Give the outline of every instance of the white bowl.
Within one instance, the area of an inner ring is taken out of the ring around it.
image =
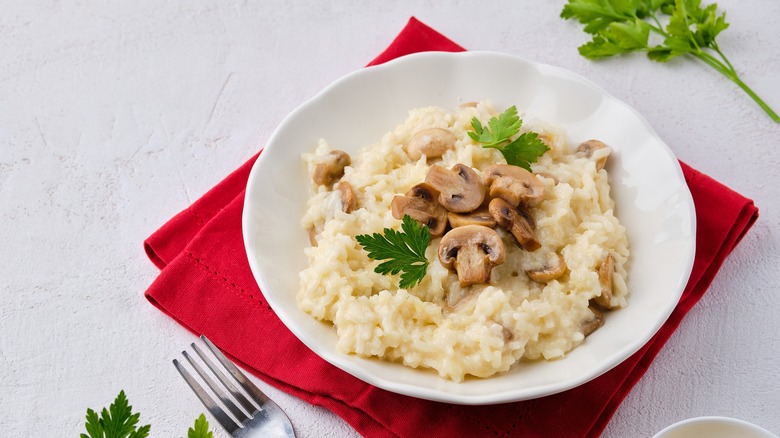
[[[688,419],[669,426],[657,433],[653,438],[778,438],[776,435],[754,424],[741,420],[725,417],[709,416]]]
[[[656,333],[675,307],[689,278],[695,251],[695,210],[677,158],[637,112],[589,81],[569,71],[503,54],[483,52],[452,53],[430,52],[407,56],[379,66],[366,68],[342,78],[287,116],[272,136],[249,176],[243,215],[243,234],[250,267],[265,297],[280,319],[303,343],[328,362],[369,383],[394,392],[431,400],[463,404],[490,404],[529,399],[564,391],[601,375],[632,355]],[[572,142],[596,137],[614,148],[608,167],[618,217],[626,227],[632,253],[629,270],[629,307],[610,313],[604,326],[586,339],[584,343],[561,360],[522,364],[508,372],[485,379],[469,379],[460,383],[443,380],[433,372],[408,368],[402,365],[342,353],[336,350],[336,330],[298,309],[295,297],[299,287],[299,273],[306,265],[303,249],[309,245],[306,233],[299,224],[308,198],[307,177],[301,153],[313,151],[320,137],[351,154],[378,141],[382,135],[404,120],[409,109],[432,105],[453,108],[464,101],[491,100],[498,109],[514,105],[526,112],[526,118],[539,118],[564,128]]]

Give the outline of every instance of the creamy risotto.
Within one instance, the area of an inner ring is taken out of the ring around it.
[[[577,346],[610,315],[602,311],[626,306],[626,267],[629,251],[625,230],[614,214],[607,171],[602,167],[611,150],[600,142],[577,139],[570,145],[566,134],[547,124],[524,117],[521,131],[535,131],[550,148],[532,167],[537,199],[503,202],[497,182],[508,173],[503,155],[497,150],[484,148],[469,137],[473,116],[485,124],[498,113],[487,101],[451,109],[431,107],[411,110],[407,120],[352,158],[322,139],[314,152],[304,156],[312,181],[312,193],[301,226],[308,231],[313,245],[305,250],[309,266],[300,273],[299,307],[319,320],[332,322],[338,334],[339,351],[398,362],[408,366],[433,369],[444,378],[459,382],[468,376],[487,377],[529,361],[558,359]],[[355,235],[381,233],[385,228],[400,229],[399,203],[419,195],[420,186],[433,171],[470,168],[483,185],[485,195],[476,212],[444,212],[450,220],[425,222],[432,231],[441,226],[443,237],[434,233],[425,255],[430,264],[421,283],[407,289],[399,288],[399,276],[375,273],[377,264],[357,242]],[[501,242],[480,243],[487,266],[480,265],[476,272],[466,273],[466,261],[446,267],[442,257],[458,255],[456,250],[440,255],[441,241],[460,228],[457,219],[464,217],[471,228],[497,234]],[[501,213],[525,224],[518,228],[500,222]],[[437,144],[439,134],[447,136],[448,146]],[[501,261],[488,260],[501,249]]]

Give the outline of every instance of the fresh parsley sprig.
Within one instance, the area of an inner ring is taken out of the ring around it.
[[[585,26],[584,31],[592,35],[591,41],[579,47],[580,54],[589,59],[597,59],[632,52],[645,52],[652,61],[664,62],[682,55],[690,55],[704,62],[736,84],[754,100],[775,122],[780,123],[780,117],[751,89],[743,82],[726,56],[722,52],[715,39],[718,34],[730,26],[725,19],[725,13],[717,14],[717,3],[703,6],[700,0],[568,0],[560,15],[564,19],[576,19]],[[663,37],[663,44],[650,47],[649,38],[651,32]],[[662,19],[668,17],[667,26],[662,26]]]
[[[91,409],[87,409],[85,428],[90,435],[80,434],[80,438],[146,438],[149,434],[151,427],[149,424],[137,428],[140,415],[139,413],[132,413],[132,409],[123,390],[122,390],[108,409],[103,408],[99,418],[97,413]]]
[[[475,141],[483,144],[483,147],[497,147],[510,140],[512,136],[518,133],[522,123],[518,115],[516,106],[511,106],[497,117],[490,118],[486,130],[475,116],[472,120],[472,126],[475,132],[469,132],[469,136]]]
[[[204,414],[203,413],[196,419],[193,427],[188,429],[188,438],[213,438],[213,433],[209,429],[209,424]]]
[[[85,428],[88,434],[80,434],[80,438],[145,438],[149,436],[151,425],[137,426],[141,414],[133,413],[123,389],[108,408],[103,408],[100,415],[91,409],[87,409]],[[188,438],[213,438],[213,433],[209,431],[209,423],[203,413],[195,421],[194,426],[188,430]]]
[[[516,106],[511,106],[500,115],[489,120],[487,126],[483,126],[475,116],[472,120],[473,132],[467,133],[476,142],[481,143],[484,148],[493,148],[499,150],[509,164],[519,166],[531,172],[531,164],[535,162],[549,149],[545,143],[539,139],[537,134],[533,132],[527,132],[520,135],[512,142],[511,138],[519,132],[522,122],[518,115]]]
[[[380,233],[357,235],[356,240],[368,253],[368,257],[375,260],[385,260],[376,267],[374,271],[381,274],[396,274],[401,273],[400,287],[406,289],[413,287],[419,283],[425,276],[429,262],[425,256],[425,252],[431,237],[427,226],[421,225],[408,215],[404,215],[401,227],[403,232],[388,228],[383,229],[384,235]]]

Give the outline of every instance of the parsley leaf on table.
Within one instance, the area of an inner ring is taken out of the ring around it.
[[[384,236],[380,233],[357,235],[356,240],[368,253],[369,258],[376,260],[385,260],[376,267],[374,271],[381,274],[397,274],[401,272],[400,287],[407,289],[416,285],[424,278],[429,262],[425,256],[425,252],[431,237],[427,226],[420,225],[408,215],[404,215],[402,222],[402,232],[388,228],[384,228]]]
[[[99,418],[97,413],[91,409],[87,410],[85,427],[89,435],[81,434],[80,438],[146,438],[149,434],[151,425],[145,425],[138,428],[136,426],[139,420],[140,413],[132,414],[132,408],[129,404],[124,391],[122,390],[108,409],[104,407]]]
[[[682,55],[690,55],[707,64],[736,84],[756,102],[775,122],[780,123],[780,117],[751,89],[741,79],[716,42],[716,36],[729,27],[724,14],[717,14],[717,4],[703,6],[700,0],[569,0],[559,15],[564,19],[575,19],[584,25],[584,31],[592,36],[591,41],[579,47],[579,53],[589,59],[598,59],[633,52],[644,51],[652,61],[664,62]],[[649,41],[651,32],[660,35],[664,43],[652,47]],[[662,19],[669,17],[666,26],[662,25]]]
[[[204,414],[203,413],[196,419],[193,427],[189,428],[187,438],[213,438],[213,433],[209,431],[209,424]]]
[[[512,142],[511,137],[519,132],[522,122],[519,118],[516,106],[511,106],[500,115],[489,120],[488,126],[484,127],[476,117],[472,119],[472,127],[475,131],[468,133],[473,140],[481,144],[485,148],[493,148],[499,150],[509,164],[521,167],[530,172],[532,164],[549,149],[546,144],[539,139],[537,134],[532,132],[523,133]]]
[[[132,409],[125,394],[122,390],[108,409],[103,408],[100,415],[91,409],[87,409],[85,428],[89,435],[81,433],[79,438],[145,438],[149,436],[151,425],[137,426],[140,415],[139,413],[132,414]],[[209,431],[209,425],[204,414],[201,414],[196,420],[193,428],[188,429],[188,438],[213,438],[213,433]]]

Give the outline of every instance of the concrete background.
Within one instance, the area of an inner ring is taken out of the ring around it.
[[[587,40],[579,25],[557,17],[565,1],[535,2],[525,0],[390,2],[336,1],[151,1],[3,0],[0,16],[0,353],[0,422],[3,436],[74,436],[83,431],[85,409],[107,406],[122,388],[155,437],[180,436],[203,409],[169,363],[194,337],[147,303],[142,294],[158,273],[142,252],[142,240],[255,152],[287,113],[340,76],[363,66],[389,44],[412,14],[467,48],[505,52],[570,69],[590,79],[639,110],[681,159],[757,202],[762,216],[726,263],[706,296],[694,309],[610,422],[604,437],[647,437],[675,421],[702,415],[723,415],[745,419],[780,434],[780,347],[777,286],[780,282],[778,223],[780,215],[780,129],[742,91],[703,64],[684,58],[661,66],[640,55],[593,63],[579,56],[575,48]],[[775,23],[780,7],[776,0],[721,0],[719,4],[732,26],[717,39],[745,81],[780,112],[780,44]],[[349,437],[357,434],[335,415],[260,384],[288,412],[300,437]]]

